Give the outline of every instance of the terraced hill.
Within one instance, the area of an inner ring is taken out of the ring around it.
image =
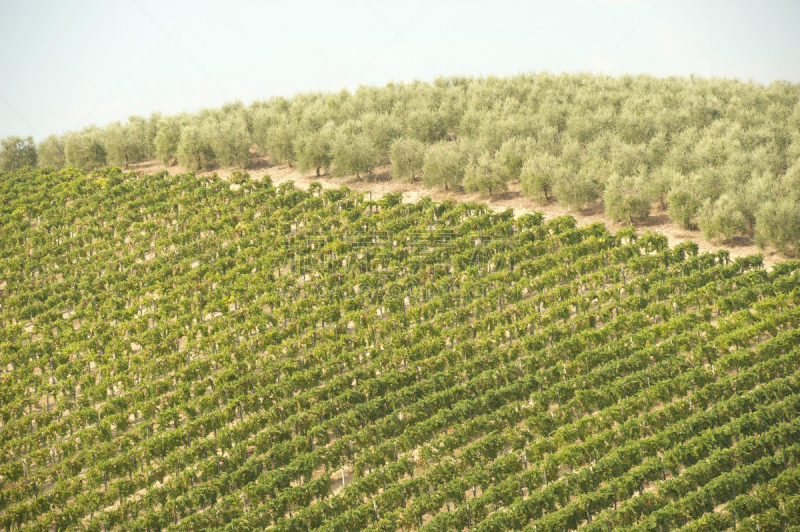
[[[373,201],[346,189],[305,191],[235,175],[232,183],[209,177],[124,174],[111,168],[97,173],[29,171],[0,174],[0,325],[1,386],[0,521],[7,530],[533,530],[781,530],[800,526],[800,331],[800,264],[794,260],[764,271],[759,256],[730,261],[726,253],[698,255],[694,243],[669,249],[663,236],[624,230],[612,235],[600,224],[577,228],[569,216],[546,222],[534,215],[491,214],[475,203],[403,203],[397,194]]]

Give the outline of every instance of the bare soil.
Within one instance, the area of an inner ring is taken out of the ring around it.
[[[579,226],[601,221],[611,232],[621,229],[625,225],[613,222],[605,216],[600,199],[578,213],[555,203],[542,204],[522,195],[519,182],[510,183],[508,191],[489,197],[458,191],[446,191],[425,188],[421,182],[409,182],[391,179],[391,164],[376,168],[372,176],[360,179],[355,176],[336,177],[326,174],[317,177],[315,171],[302,172],[285,164],[272,164],[267,157],[254,156],[251,166],[245,170],[252,178],[260,179],[267,173],[275,185],[290,181],[300,188],[307,189],[310,184],[316,182],[326,189],[336,189],[343,185],[353,190],[370,193],[375,200],[387,193],[403,192],[403,202],[416,202],[426,196],[435,201],[446,200],[484,202],[492,211],[499,212],[511,208],[516,216],[534,212],[542,212],[546,220],[566,215],[572,215]],[[760,253],[764,255],[764,265],[768,268],[789,258],[773,249],[760,250],[751,238],[735,237],[731,242],[724,244],[705,240],[700,230],[688,230],[674,223],[658,203],[654,203],[648,220],[633,224],[639,234],[648,231],[665,234],[671,247],[686,241],[694,241],[702,252],[715,252],[721,249],[727,249],[732,259]],[[187,172],[186,168],[179,165],[165,166],[156,159],[130,165],[128,169],[138,172],[151,173],[166,170],[173,175]],[[221,179],[228,179],[237,167],[196,172],[198,176],[216,173]]]

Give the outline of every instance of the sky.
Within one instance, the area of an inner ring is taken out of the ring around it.
[[[643,73],[661,77],[694,75],[734,78],[768,84],[776,80],[800,83],[800,1],[625,0],[501,0],[479,2],[467,0],[345,0],[329,1],[166,0],[44,1],[0,0],[0,135],[32,135],[36,141],[50,135],[159,111],[169,114],[218,106],[237,99],[244,102],[311,91],[355,90],[360,85],[384,85],[391,81],[432,80],[439,76],[499,76],[538,72],[591,72],[615,75]]]

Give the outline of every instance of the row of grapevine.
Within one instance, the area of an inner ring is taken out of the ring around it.
[[[664,236],[624,230],[612,235],[600,223],[578,228],[572,219],[492,213],[475,203],[403,203],[396,194],[374,201],[348,190],[298,189],[245,178],[236,186],[213,177],[126,174],[113,169],[87,175],[77,171],[4,173],[0,300],[2,385],[0,389],[0,521],[6,529],[107,530],[251,530],[473,529],[477,530],[690,527],[694,521],[723,528],[757,518],[788,525],[797,501],[789,495],[797,465],[800,272],[796,261],[765,271],[758,256],[731,261],[727,253],[701,254],[691,242],[669,249]]]

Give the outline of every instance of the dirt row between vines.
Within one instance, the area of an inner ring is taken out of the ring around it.
[[[386,193],[403,192],[403,202],[416,202],[426,196],[438,202],[446,200],[484,202],[492,211],[499,212],[512,208],[515,216],[533,212],[542,212],[546,220],[565,215],[573,216],[579,226],[600,222],[606,225],[611,232],[620,229],[625,225],[613,222],[605,216],[600,199],[580,212],[575,212],[554,203],[540,204],[522,195],[519,182],[510,182],[508,191],[489,198],[477,194],[454,191],[444,191],[426,188],[419,182],[408,182],[391,179],[391,165],[378,167],[369,181],[352,176],[336,177],[327,174],[317,177],[315,171],[302,172],[285,164],[272,165],[266,158],[255,157],[252,166],[245,171],[252,177],[258,179],[268,174],[275,185],[293,180],[295,186],[305,189],[313,182],[318,182],[326,189],[336,189],[345,184],[350,189],[371,194],[373,199],[378,199]],[[701,231],[685,229],[674,223],[658,203],[654,203],[649,220],[635,224],[638,234],[648,230],[666,235],[671,247],[686,241],[696,242],[701,252],[715,252],[721,249],[727,249],[732,259],[760,253],[764,255],[764,265],[768,268],[789,258],[771,248],[763,250],[757,247],[751,238],[735,237],[730,243],[723,245],[704,239]],[[180,165],[166,166],[155,160],[129,165],[128,169],[138,172],[153,173],[166,170],[172,175],[184,173],[188,170]],[[223,179],[229,178],[236,168],[228,168],[198,172],[197,175],[209,175],[215,173]]]

